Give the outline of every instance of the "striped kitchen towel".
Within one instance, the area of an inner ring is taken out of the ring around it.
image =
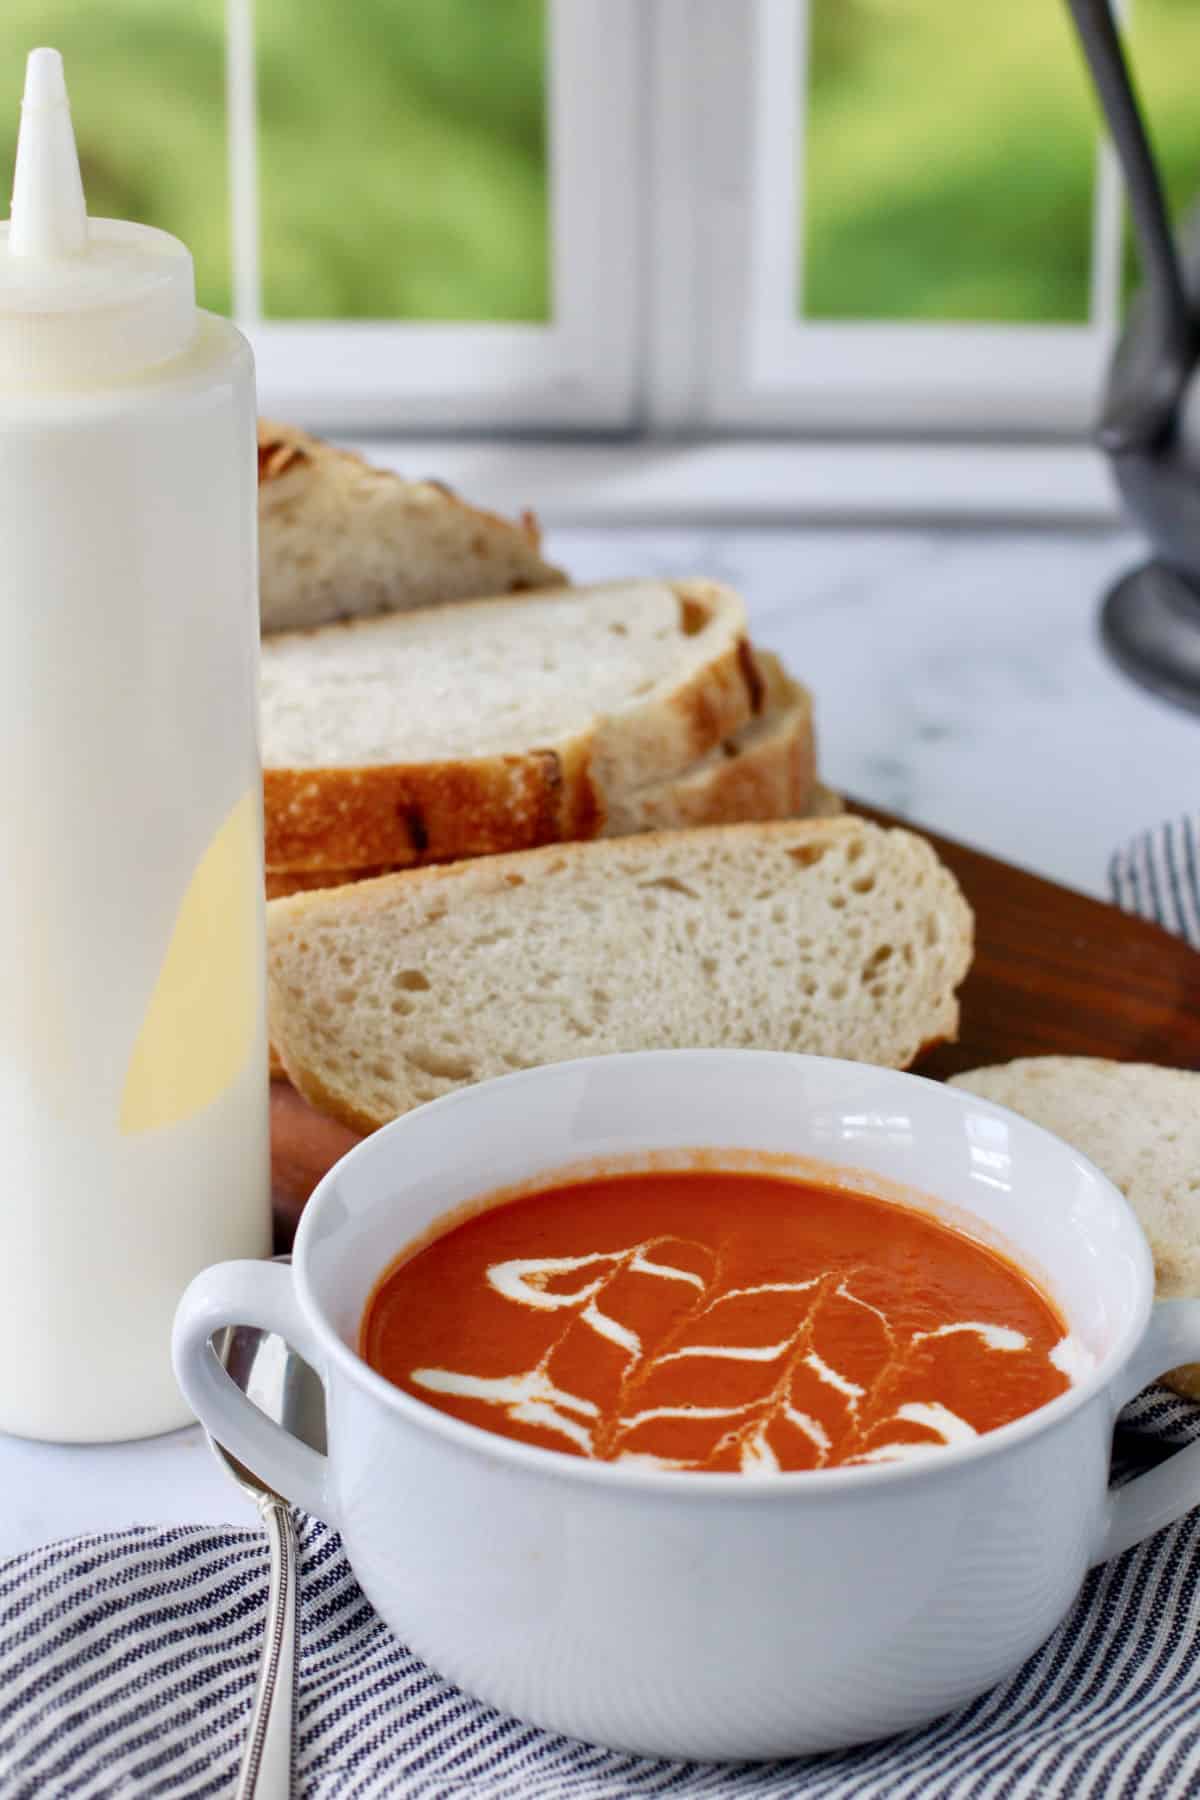
[[[296,1743],[296,1792],[323,1800],[461,1800],[592,1800],[618,1796],[774,1800],[1044,1800],[1048,1796],[1173,1800],[1200,1787],[1200,1515],[1194,1515],[1090,1575],[1074,1610],[1052,1638],[1011,1680],[930,1728],[852,1751],[785,1762],[728,1765],[642,1760],[537,1730],[485,1706],[442,1680],[393,1637],[363,1598],[334,1533],[314,1520],[302,1524],[302,1641]],[[0,1566],[0,1792],[6,1800],[223,1795],[234,1780],[252,1691],[267,1591],[266,1545],[255,1531],[196,1526],[137,1529],[39,1549]]]
[[[1200,813],[1169,820],[1143,833],[1111,857],[1108,872],[1111,897],[1118,907],[1155,922],[1200,950]],[[1126,1409],[1125,1420],[1137,1429],[1148,1430],[1168,1443],[1181,1444],[1190,1440],[1196,1409],[1163,1387],[1151,1387]]]
[[[1113,900],[1118,906],[1162,925],[1200,949],[1200,813],[1169,821],[1139,835],[1128,847],[1112,855],[1109,868],[1109,883]]]
[[[1005,1684],[926,1729],[859,1749],[787,1762],[721,1765],[637,1759],[539,1731],[471,1699],[423,1665],[377,1618],[353,1577],[336,1534],[314,1520],[302,1521],[302,1629],[296,1746],[297,1792],[307,1800],[459,1800],[580,1800],[651,1795],[769,1800],[1166,1800],[1200,1792],[1200,1511],[1090,1574],[1070,1615],[1037,1654]],[[228,1791],[237,1768],[260,1648],[267,1591],[266,1545],[255,1531],[197,1526],[136,1529],[38,1549],[0,1566],[0,1800],[220,1795]],[[1153,831],[1112,861],[1114,898],[1200,943],[1199,819]],[[1200,1436],[1200,1408],[1152,1388],[1121,1415],[1119,1479]]]

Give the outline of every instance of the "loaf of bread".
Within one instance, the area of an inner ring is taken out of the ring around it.
[[[262,646],[262,707],[267,867],[272,870],[342,869],[485,854],[598,835],[619,798],[687,771],[763,712],[767,687],[747,641],[745,607],[734,591],[709,581],[625,583],[460,603],[271,637]]]
[[[807,1051],[903,1068],[928,1044],[954,1036],[958,1015],[955,990],[970,963],[972,916],[952,876],[922,837],[848,818],[727,826],[590,842],[415,871],[273,902],[268,908],[268,982],[271,1034],[290,1080],[314,1105],[360,1130],[370,1130],[424,1102],[475,1080],[577,1056],[658,1047],[721,1046]]]
[[[1159,1298],[1200,1297],[1200,1072],[1082,1057],[1043,1056],[977,1069],[952,1078],[953,1084],[1019,1113],[1065,1140],[1096,1164],[1125,1195],[1138,1217],[1152,1250]],[[1167,1383],[1189,1398],[1200,1399],[1200,1364],[1172,1370]]]
[[[360,618],[458,599],[518,592],[562,584],[564,575],[542,559],[537,520],[528,512],[516,523],[468,505],[440,483],[406,480],[294,428],[262,420],[258,425],[260,590],[261,623],[264,632],[310,628],[341,619]]]

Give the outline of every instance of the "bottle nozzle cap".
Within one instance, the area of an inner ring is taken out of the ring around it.
[[[16,158],[9,238],[9,255],[50,259],[81,255],[87,248],[89,226],[61,54],[52,48],[34,49],[28,56]]]
[[[105,383],[165,362],[187,348],[197,328],[191,255],[180,241],[148,226],[88,218],[61,55],[54,49],[37,48],[28,55],[10,220],[0,224],[0,385]]]

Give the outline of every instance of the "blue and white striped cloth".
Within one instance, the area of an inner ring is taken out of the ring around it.
[[[1151,919],[1200,949],[1200,812],[1167,822],[1140,835],[1127,849],[1115,853],[1109,865],[1109,883],[1113,901],[1124,910]]]
[[[1021,1671],[1003,1686],[927,1729],[859,1750],[783,1763],[706,1765],[636,1759],[538,1731],[470,1699],[426,1668],[383,1626],[357,1587],[336,1535],[314,1520],[302,1522],[302,1644],[296,1751],[297,1792],[315,1800],[459,1800],[578,1800],[655,1795],[817,1800],[1168,1800],[1200,1792],[1200,1517],[1200,1511],[1090,1575],[1070,1617]],[[221,1795],[235,1778],[260,1647],[268,1575],[265,1542],[253,1531],[196,1527],[132,1530],[39,1549],[0,1566],[0,1800]],[[1112,862],[1112,890],[1120,905],[1156,918],[1200,946],[1199,818],[1151,833]],[[1200,1409],[1155,1388],[1123,1415],[1122,1448],[1137,1464],[1200,1436]]]

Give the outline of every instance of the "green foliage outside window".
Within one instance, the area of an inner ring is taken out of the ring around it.
[[[274,317],[546,320],[551,312],[544,106],[544,7],[539,0],[256,0],[263,309]],[[0,12],[0,180],[9,191],[24,59],[29,48],[47,42],[63,51],[91,212],[155,223],[186,239],[194,253],[203,304],[228,312],[231,301],[225,112],[224,5],[216,0],[6,0]]]
[[[805,140],[802,266],[797,284],[797,309],[815,318],[1003,322],[1080,322],[1088,316],[1096,112],[1064,0],[1006,0],[996,6],[968,0],[811,0],[811,89]],[[1133,57],[1173,198],[1179,205],[1200,192],[1200,111],[1194,103],[1195,72],[1200,60],[1200,11],[1193,0],[1134,0]]]
[[[256,0],[263,294],[268,317],[544,321],[553,313],[548,205],[545,0]],[[814,318],[1071,322],[1087,317],[1095,114],[1062,0],[813,0],[799,308]],[[225,120],[224,0],[5,0],[0,10],[0,182],[8,189],[25,51],[42,42],[64,51],[91,210],[161,224],[192,245],[203,303],[227,312],[231,299]],[[1195,0],[1134,0],[1137,69],[1177,205],[1200,193],[1200,111],[1192,98],[1200,52],[1200,11]]]

